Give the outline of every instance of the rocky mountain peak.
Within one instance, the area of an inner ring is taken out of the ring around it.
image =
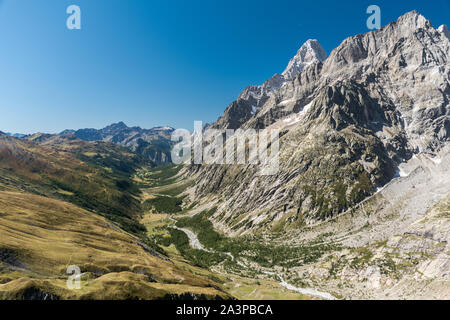
[[[316,61],[322,62],[327,58],[327,54],[318,41],[314,39],[309,39],[301,46],[297,53],[290,61],[286,69],[282,74],[286,80],[292,80],[297,76],[303,71],[305,67]]]
[[[446,25],[444,24],[440,26],[437,30],[439,32],[443,34],[450,40],[450,32]]]
[[[285,71],[281,74],[276,74],[261,85],[257,86],[248,86],[238,97],[238,99],[230,104],[224,113],[215,123],[210,126],[213,128],[224,128],[235,129],[241,126],[251,118],[255,116],[266,102],[274,98],[283,87],[294,80],[309,66],[315,63],[319,63],[327,59],[327,54],[318,41],[314,39],[309,39],[300,48],[297,53],[290,61]]]
[[[106,128],[117,129],[125,129],[129,127],[123,122],[121,120],[120,122],[112,124]]]
[[[413,27],[421,27],[425,26],[428,20],[423,16],[416,10],[412,10],[412,11],[406,13],[401,16],[397,19],[397,23],[401,24],[405,24],[410,26]]]
[[[157,131],[164,131],[171,132],[175,131],[175,128],[174,128],[170,126],[158,126],[160,127],[155,127],[150,130]]]
[[[128,127],[123,121],[115,123],[101,129],[93,129],[91,128],[75,130],[65,130],[60,134],[74,134],[77,138],[88,141],[103,141],[115,143],[128,148],[155,163],[160,164],[166,163],[170,161],[170,152],[172,144],[170,140],[170,134],[175,130],[171,127],[158,127],[150,129],[144,129],[137,126],[132,127]]]

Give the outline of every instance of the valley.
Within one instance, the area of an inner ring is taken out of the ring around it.
[[[277,281],[277,276],[265,277],[258,277],[254,270],[250,271],[249,267],[236,259],[232,253],[226,251],[224,247],[220,248],[214,245],[215,240],[205,241],[211,246],[207,247],[199,239],[195,231],[203,230],[202,235],[202,241],[210,237],[217,238],[217,233],[210,227],[193,228],[190,222],[183,228],[177,226],[180,220],[193,218],[197,215],[203,215],[204,211],[200,212],[187,208],[183,209],[179,207],[176,213],[161,213],[161,208],[157,205],[158,209],[152,208],[150,213],[144,215],[142,222],[147,228],[149,237],[153,239],[156,244],[160,245],[172,261],[183,261],[190,270],[199,270],[203,269],[202,274],[208,274],[212,277],[220,279],[228,293],[239,299],[296,299],[311,299],[318,298],[313,294],[296,293],[290,286],[284,286],[282,281]],[[143,188],[143,199],[155,199],[159,197],[176,197],[184,198],[183,193],[190,184],[183,181],[176,177],[179,172],[174,166],[164,168],[155,168],[153,172],[147,172],[145,180],[139,177],[139,181],[147,180],[150,186],[156,183],[157,187]],[[250,272],[241,272],[246,270]]]
[[[436,299],[445,299],[448,295],[448,261],[449,203],[449,191],[450,171],[447,151],[439,164],[424,157],[414,159],[402,166],[409,176],[398,177],[377,193],[352,210],[337,217],[290,233],[274,233],[270,236],[260,237],[249,235],[229,238],[215,228],[208,219],[215,213],[215,207],[220,201],[208,199],[203,203],[194,203],[198,209],[188,209],[193,206],[188,199],[190,182],[182,189],[183,173],[175,169],[172,176],[167,178],[170,183],[154,188],[143,189],[147,196],[157,197],[166,194],[183,199],[184,205],[176,213],[166,214],[149,213],[146,217],[152,221],[150,230],[160,230],[154,240],[167,251],[176,252],[192,263],[208,269],[215,275],[225,275],[238,284],[252,279],[258,283],[268,281],[292,292],[298,292],[307,297],[323,299],[374,299],[422,298],[427,294],[433,294]],[[410,231],[419,228],[426,221],[434,221],[432,229],[418,233]],[[424,196],[430,190],[437,195],[434,199]],[[252,291],[260,287],[253,282]],[[428,270],[425,275],[422,270]]]
[[[179,165],[172,162],[175,129],[167,126],[145,129],[118,122],[101,129],[64,130],[58,134],[11,135],[0,132],[0,300],[233,300],[299,300],[450,299],[450,37],[446,25],[437,28],[416,11],[411,11],[378,30],[348,37],[328,55],[317,40],[307,39],[283,71],[261,84],[246,87],[216,121],[184,136],[189,143],[198,135],[214,129],[217,137],[201,141],[200,149],[208,150],[218,139],[224,148],[214,151],[214,158],[220,159],[225,154],[234,160],[224,163],[208,162],[202,151],[203,162],[188,161]],[[252,159],[252,141],[259,142],[258,155],[270,153],[277,161],[276,171],[266,175],[259,174],[264,161],[233,161],[240,157]],[[72,265],[80,269],[81,288],[73,290],[67,286],[68,270]],[[255,139],[257,130],[275,130],[278,139]],[[246,129],[241,149],[233,144]],[[185,155],[198,155],[193,147]]]
[[[244,264],[234,263],[231,254],[206,249],[191,230],[192,240],[196,239],[197,249],[190,247],[189,240],[183,231],[177,230],[172,217],[189,219],[191,213],[189,208],[182,208],[183,192],[193,183],[177,177],[182,168],[170,165],[152,169],[126,150],[107,143],[85,142],[65,136],[34,136],[24,140],[1,135],[0,226],[0,299],[69,299],[179,299],[189,297],[195,299],[308,299],[313,298],[282,287],[276,279],[260,279],[237,272],[227,274],[221,264],[231,263],[231,267],[243,269]],[[68,276],[66,270],[71,265],[79,266],[81,273],[81,290],[69,290],[66,285]],[[121,202],[129,195],[126,206],[122,207],[114,203],[114,193]],[[84,178],[82,190],[77,189],[76,179]],[[33,171],[33,166],[41,166],[47,163],[46,170]],[[107,209],[106,205],[114,206],[115,211]],[[206,229],[207,233],[215,234],[213,229]],[[27,161],[27,166],[20,166],[21,161]],[[70,179],[71,184],[67,184],[65,179]],[[117,190],[118,185],[126,187]]]
[[[223,200],[215,194],[202,199],[195,196],[195,184],[186,167],[171,165],[150,168],[137,163],[128,182],[135,184],[134,197],[142,208],[141,214],[135,216],[136,226],[124,232],[117,223],[81,208],[86,203],[72,198],[76,189],[56,186],[56,193],[33,177],[34,187],[25,181],[30,173],[11,167],[4,172],[0,194],[1,258],[2,263],[0,293],[3,298],[12,299],[48,297],[62,299],[159,299],[187,295],[209,298],[268,299],[297,299],[416,298],[429,293],[440,299],[448,295],[447,280],[449,215],[448,182],[450,178],[448,152],[444,150],[436,159],[420,155],[401,165],[402,174],[357,206],[337,217],[285,233],[276,223],[271,232],[262,234],[246,233],[230,238],[212,218]],[[54,158],[66,163],[68,155],[79,148],[77,140],[71,140],[70,149],[67,140],[53,141],[54,137],[48,137],[40,143],[65,152],[63,158]],[[65,269],[72,264],[80,266],[82,272],[82,290],[67,290]],[[10,146],[37,162],[40,147],[12,138],[6,138]],[[115,172],[112,162],[100,158],[104,171]],[[79,155],[92,165],[92,156],[98,153],[90,151]],[[23,181],[23,187],[17,190],[17,181]],[[425,223],[430,228],[428,232],[420,226]],[[36,190],[48,196],[36,195]],[[91,174],[92,183],[98,178]],[[2,161],[4,170],[8,162]]]
[[[94,299],[179,299],[183,297],[217,299],[231,298],[217,282],[181,269],[150,243],[145,235],[145,227],[137,221],[142,212],[140,208],[140,191],[127,176],[142,164],[138,158],[126,158],[130,155],[126,149],[117,148],[111,144],[86,143],[76,139],[42,138],[39,145],[0,134],[1,143],[0,218],[0,299]],[[69,290],[66,285],[67,277],[66,269],[71,265],[79,266],[81,273],[81,290]],[[32,167],[45,165],[45,170],[33,171]],[[85,179],[80,182],[83,186],[79,191],[76,179]],[[27,166],[20,166],[20,161],[27,161]],[[80,146],[85,152],[79,155]],[[46,160],[50,153],[52,161]],[[72,182],[67,184],[65,178]],[[99,152],[105,152],[101,157]]]

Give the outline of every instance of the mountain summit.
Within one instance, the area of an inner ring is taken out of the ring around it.
[[[300,48],[297,53],[290,61],[287,67],[282,74],[276,74],[261,85],[257,86],[248,86],[238,97],[238,99],[230,104],[224,113],[212,127],[222,129],[227,128],[234,129],[238,128],[257,114],[258,114],[263,106],[274,97],[289,83],[294,81],[300,75],[303,70],[311,65],[323,62],[327,58],[327,54],[317,40],[311,39],[305,42]],[[264,122],[256,125],[259,128],[265,126]]]
[[[446,25],[442,25],[436,30],[442,33],[450,40],[450,32],[447,26]]]
[[[444,26],[436,30],[428,20],[416,11],[411,11],[381,29],[347,38],[326,57],[317,41],[309,40],[300,49],[283,74],[295,77],[287,81],[284,75],[276,75],[260,86],[249,86],[211,127],[221,129],[253,129],[276,128],[284,132],[280,142],[280,168],[276,175],[262,178],[257,176],[253,167],[206,166],[196,172],[200,178],[196,183],[196,195],[226,194],[223,204],[218,206],[217,217],[211,218],[215,223],[224,225],[234,233],[248,232],[246,224],[235,225],[227,221],[254,221],[252,229],[268,228],[264,221],[275,221],[284,217],[289,225],[301,220],[305,223],[316,223],[339,215],[373,194],[379,188],[390,182],[398,173],[399,165],[415,157],[426,155],[432,158],[437,157],[450,141],[450,43]],[[238,176],[240,185],[232,184]]]
[[[318,279],[344,296],[358,296],[356,288],[382,299],[397,297],[449,297],[449,223],[443,212],[450,207],[450,44],[447,27],[434,28],[430,22],[415,10],[379,29],[347,38],[325,58],[316,42],[308,41],[299,51],[283,74],[274,76],[262,85],[249,87],[226,110],[212,127],[223,129],[278,129],[280,133],[277,171],[273,175],[259,176],[261,166],[249,164],[191,166],[186,174],[195,181],[192,189],[187,191],[201,208],[213,202],[217,210],[206,218],[222,233],[231,237],[269,234],[289,247],[296,245],[314,247],[319,243],[341,243],[345,251],[339,249],[314,263],[289,260],[288,272],[280,274],[292,279],[293,269],[298,271],[295,277]],[[412,264],[411,252],[427,252]],[[259,152],[267,146],[258,145]]]
[[[309,39],[304,43],[298,51],[296,55],[291,59],[286,69],[282,74],[286,80],[292,80],[296,77],[309,65],[314,62],[322,62],[327,58],[327,54],[318,41],[314,39]]]

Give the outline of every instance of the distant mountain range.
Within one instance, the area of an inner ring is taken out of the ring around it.
[[[149,240],[145,226],[139,222],[147,211],[142,203],[142,193],[134,177],[141,168],[148,168],[146,161],[126,148],[107,142],[89,142],[81,140],[70,134],[61,135],[35,134],[20,139],[0,132],[0,299],[39,300],[72,299],[179,299],[185,297],[200,299],[229,298],[218,283],[180,267],[167,257],[162,249]],[[63,280],[65,276],[69,261],[82,270],[83,290],[69,290]]]
[[[91,128],[75,130],[65,130],[59,134],[62,135],[72,134],[81,139],[87,141],[99,141],[112,142],[128,148],[147,159],[159,165],[171,162],[171,148],[173,144],[170,139],[172,133],[175,129],[169,126],[161,127],[157,127],[150,129],[143,129],[139,127],[128,127],[124,122],[120,122],[108,126],[102,129],[93,129]]]
[[[12,133],[6,132],[6,134],[17,138],[22,138],[28,135],[25,134],[17,133]]]
[[[218,129],[277,129],[281,131],[279,142],[279,170],[272,176],[260,176],[260,167],[253,165],[192,165],[183,178],[194,179],[191,190],[185,191],[201,207],[214,203],[218,208],[208,219],[220,233],[234,238],[244,235],[272,234],[278,236],[288,248],[298,244],[315,247],[313,238],[322,243],[342,244],[343,248],[356,248],[360,251],[340,250],[306,267],[303,262],[288,262],[286,274],[277,269],[277,276],[292,278],[293,273],[303,280],[313,279],[325,284],[327,288],[348,297],[405,298],[449,298],[449,222],[448,218],[450,195],[450,34],[445,24],[435,29],[430,22],[416,11],[411,11],[380,29],[346,38],[327,58],[316,39],[307,41],[291,61],[285,72],[277,74],[261,85],[247,87],[211,127]],[[412,265],[411,252],[426,252],[427,257],[422,256]],[[362,296],[357,293],[360,289],[369,295]],[[365,259],[359,254],[365,251]]]
[[[138,127],[129,127],[123,122],[119,122],[100,129],[87,128],[76,130],[65,130],[57,135],[73,135],[82,140],[89,141],[100,141],[111,142],[128,148],[146,159],[151,161],[157,165],[165,164],[171,162],[171,150],[173,143],[171,140],[171,134],[175,129],[168,126],[145,129]],[[5,133],[8,135],[18,138],[25,138],[31,135],[16,133]]]

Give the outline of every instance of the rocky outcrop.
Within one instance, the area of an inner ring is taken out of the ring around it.
[[[450,154],[443,149],[438,157],[432,158],[426,155],[418,155],[400,166],[401,174],[375,195],[362,203],[346,214],[338,217],[331,222],[318,224],[305,231],[291,231],[286,237],[291,244],[296,241],[307,241],[326,236],[326,241],[341,244],[343,249],[334,252],[317,263],[312,265],[295,267],[290,270],[306,279],[313,278],[329,290],[339,293],[346,298],[361,299],[448,299],[450,295],[449,251],[450,235],[450,186],[448,182],[450,178]]]
[[[205,300],[223,300],[223,298],[217,295],[215,296],[208,296],[204,294],[196,294],[188,292],[180,294],[168,294],[162,299],[164,300],[179,301],[186,301]]]
[[[47,301],[60,300],[60,298],[56,295],[41,290],[41,289],[33,287],[31,287],[26,289],[23,293],[22,297],[18,298],[21,300],[32,300]]]

